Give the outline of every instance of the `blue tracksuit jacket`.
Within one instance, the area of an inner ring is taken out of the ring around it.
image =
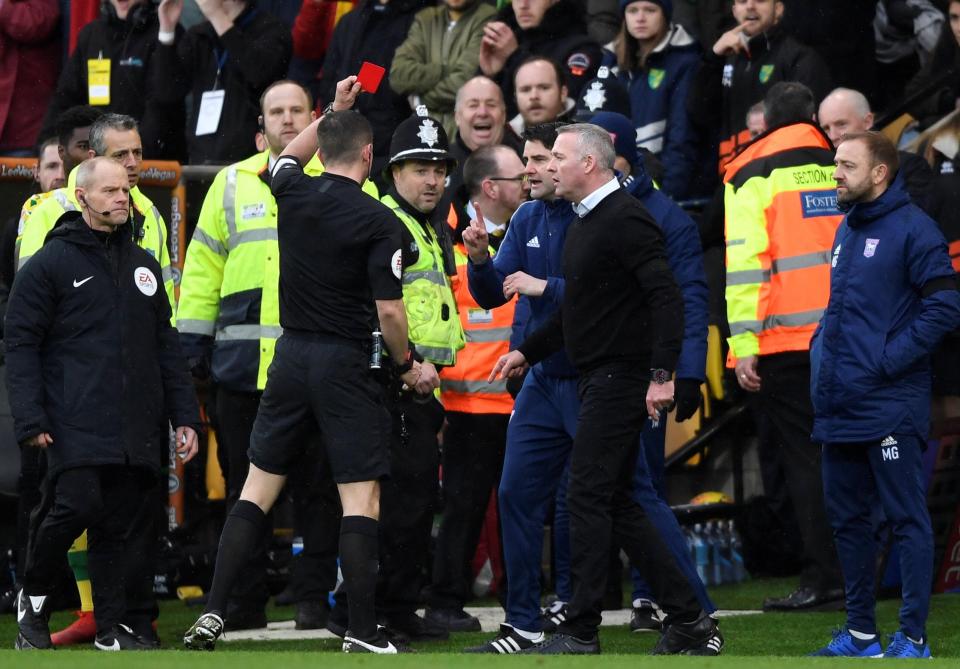
[[[830,301],[811,342],[811,388],[814,413],[813,441],[823,443],[875,442],[896,431],[910,431],[924,439],[928,435],[931,382],[929,355],[942,336],[960,325],[960,299],[945,240],[937,226],[908,196],[900,177],[875,201],[853,205],[839,227],[833,246]]]
[[[471,294],[482,308],[491,309],[506,303],[502,289],[503,281],[507,275],[520,271],[547,281],[546,290],[540,298],[526,298],[529,308],[525,331],[532,332],[546,322],[562,304],[565,284],[563,276],[562,255],[567,230],[575,215],[569,202],[559,199],[553,202],[537,200],[523,203],[514,213],[503,240],[493,260],[478,266],[471,262],[468,266],[468,283]],[[545,374],[555,377],[576,377],[577,373],[564,352],[560,351],[542,361],[539,366]]]
[[[622,186],[641,201],[661,228],[664,236],[668,263],[680,289],[684,300],[684,335],[681,352],[677,365],[676,377],[694,379],[702,382],[705,378],[705,364],[707,348],[708,308],[708,291],[698,228],[692,219],[672,200],[655,188],[641,161],[633,167],[634,173],[623,182]]]

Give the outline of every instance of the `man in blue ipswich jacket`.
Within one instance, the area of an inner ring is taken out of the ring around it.
[[[705,363],[707,350],[708,292],[699,235],[696,224],[672,199],[656,188],[632,139],[632,123],[628,118],[616,112],[599,112],[588,121],[607,130],[613,138],[621,186],[642,202],[663,231],[669,264],[684,298],[684,338],[676,372],[675,393],[677,403],[676,420],[681,422],[691,417],[699,407],[701,385],[705,378]],[[715,610],[690,558],[685,539],[666,500],[664,482],[666,420],[655,426],[649,422],[642,433],[644,458],[638,458],[634,495],[660,528],[671,528],[662,534],[691,583],[704,609],[709,613]],[[653,600],[650,588],[641,575],[633,569],[633,612],[630,627],[634,631],[659,629],[660,613]],[[558,496],[558,509],[562,503]]]
[[[829,303],[811,344],[811,391],[815,416],[812,440],[823,444],[822,464],[825,500],[845,581],[847,623],[816,656],[931,657],[925,633],[932,579],[933,541],[923,482],[922,456],[928,431],[931,381],[929,355],[943,335],[960,326],[960,299],[945,240],[935,223],[911,202],[898,173],[898,157],[894,145],[878,133],[854,133],[841,140],[835,158],[838,204],[849,210],[834,239]],[[893,527],[900,555],[903,604],[900,611],[900,627],[883,652],[875,623],[874,575],[876,551],[871,512],[879,504]]]
[[[508,444],[499,493],[501,523],[508,584],[506,620],[496,638],[469,651],[513,654],[543,639],[538,605],[540,594],[540,558],[542,550],[543,524],[550,501],[561,487],[561,477],[568,460],[579,407],[575,369],[563,352],[553,355],[531,369],[516,400],[514,414],[508,428]],[[486,259],[486,242],[477,243],[478,259],[472,256],[467,275],[471,292],[483,308],[493,308],[517,292],[528,297],[530,312],[527,331],[536,330],[560,307],[564,293],[562,254],[567,229],[575,216],[569,202],[554,197],[554,185],[546,168],[558,124],[545,124],[528,130],[524,152],[533,202],[523,204],[514,215],[507,234],[494,260]],[[640,501],[665,540],[680,559],[703,608],[709,613],[715,610],[689,561],[686,546],[672,513],[656,492],[644,465],[638,471]],[[699,375],[703,379],[706,329],[705,318],[698,317],[693,320],[702,324]],[[563,610],[551,610],[548,620],[555,625],[565,620]],[[696,411],[699,395],[699,382],[693,383],[694,399],[686,417]],[[668,238],[668,255],[678,255],[672,245]],[[568,537],[563,527],[555,527],[555,533]],[[700,284],[705,295],[702,269],[700,265]],[[687,281],[678,276],[682,290]],[[558,594],[563,597],[563,588],[558,582]],[[472,233],[464,232],[466,243]]]

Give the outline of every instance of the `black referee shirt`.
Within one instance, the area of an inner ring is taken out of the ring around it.
[[[279,304],[281,326],[286,329],[337,336],[366,343],[370,338],[371,327],[375,320],[375,300],[402,299],[401,274],[401,225],[391,210],[362,191],[358,183],[349,178],[327,173],[315,178],[305,174],[301,164],[292,157],[282,156],[274,166],[271,187],[278,205],[278,235],[280,254]]]

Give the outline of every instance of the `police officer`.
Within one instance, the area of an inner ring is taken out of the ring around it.
[[[439,122],[427,116],[422,106],[417,114],[400,123],[391,139],[388,179],[392,184],[381,200],[401,222],[403,300],[409,326],[410,339],[422,364],[423,379],[438,382],[437,367],[452,366],[465,341],[449,276],[444,271],[443,220],[437,226],[430,220],[442,197],[446,175],[453,166],[446,134]],[[444,411],[434,396],[418,396],[395,386],[388,390],[388,406],[394,423],[391,435],[391,478],[382,485],[381,571],[377,591],[377,611],[389,629],[414,641],[447,638],[448,630],[417,615],[424,572],[429,562],[429,547],[437,486],[439,461],[437,435],[443,425]],[[338,604],[331,617],[330,630],[342,633],[343,610]]]
[[[137,186],[141,173],[143,150],[137,123],[132,117],[111,113],[99,117],[90,128],[88,157],[105,156],[118,161],[126,168],[130,187],[132,233],[137,244],[153,256],[160,264],[163,284],[172,308],[175,307],[174,284],[166,241],[166,226],[159,212],[150,199],[143,194]],[[69,172],[67,187],[58,189],[35,209],[25,223],[17,241],[17,270],[21,269],[34,253],[43,245],[46,235],[64,212],[80,210],[81,206],[75,196],[77,167]]]
[[[314,119],[312,97],[300,84],[284,79],[269,86],[262,96],[260,123],[268,148],[219,172],[208,191],[186,255],[177,314],[181,343],[197,379],[212,378],[215,385],[213,401],[218,439],[218,458],[226,479],[230,507],[236,502],[247,474],[250,435],[280,330],[278,282],[280,264],[276,230],[277,206],[266,175],[290,141]],[[228,629],[260,628],[266,626],[266,535],[230,599]],[[319,565],[304,571],[302,559],[295,564],[294,577],[299,587],[296,621],[299,628],[325,626],[325,611],[318,610],[319,603],[335,583],[335,562],[326,584],[311,586],[303,580],[323,579]],[[317,489],[307,475],[304,485],[296,488],[298,503],[303,495],[312,499]],[[305,174],[318,177],[324,168],[315,154],[304,167]],[[305,546],[306,556],[317,546]],[[311,514],[314,520],[325,514]],[[305,540],[315,535],[308,531]]]
[[[359,113],[334,111],[308,126],[288,146],[273,168],[271,188],[278,204],[278,238],[280,253],[280,315],[282,330],[251,437],[249,472],[239,499],[228,516],[219,545],[216,569],[205,612],[185,634],[184,645],[192,649],[212,649],[223,630],[227,597],[250,552],[262,536],[266,516],[303,451],[305,438],[319,428],[343,509],[339,549],[350,612],[343,648],[347,652],[397,653],[397,648],[378,631],[374,610],[378,550],[379,482],[390,470],[386,437],[389,417],[383,406],[383,393],[370,370],[372,330],[378,326],[402,384],[428,394],[437,386],[436,379],[422,374],[407,338],[407,321],[402,302],[399,229],[390,211],[364,194],[359,186],[369,175],[372,159],[372,129]],[[335,108],[359,94],[359,86],[352,76],[339,84]],[[328,171],[319,177],[304,175],[303,166],[318,149]]]

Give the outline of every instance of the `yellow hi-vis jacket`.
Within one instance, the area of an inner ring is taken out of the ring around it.
[[[186,252],[176,319],[184,354],[190,361],[209,357],[211,375],[217,383],[237,392],[254,392],[264,389],[277,338],[281,335],[279,308],[279,251],[277,233],[277,205],[269,184],[269,151],[264,151],[225,168],[218,173],[206,195],[197,225]],[[303,170],[310,176],[320,176],[324,167],[315,155]],[[363,190],[377,198],[376,187],[368,181]]]
[[[403,299],[408,322],[408,336],[420,355],[426,360],[437,365],[451,366],[456,363],[456,353],[465,346],[465,335],[461,325],[450,279],[444,271],[443,252],[434,230],[423,226],[403,210],[393,197],[387,194],[380,201],[392,210],[408,229],[420,252],[416,263],[403,269],[402,281]]]

